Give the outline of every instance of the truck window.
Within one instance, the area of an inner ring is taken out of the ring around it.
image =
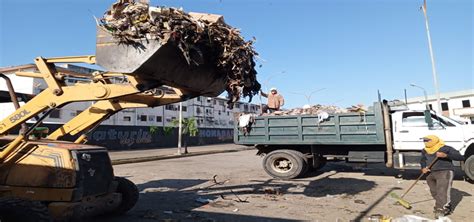
[[[402,126],[407,127],[427,127],[427,123],[425,121],[423,112],[404,112],[402,116]],[[444,126],[455,126],[455,125],[451,123],[440,118],[433,114],[431,114],[431,118],[432,118],[434,124],[438,123],[443,125]]]

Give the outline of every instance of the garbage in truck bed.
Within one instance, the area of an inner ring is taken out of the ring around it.
[[[251,97],[259,91],[261,85],[257,82],[254,57],[258,56],[252,45],[254,41],[245,41],[238,30],[226,24],[222,16],[209,14],[195,13],[186,13],[181,9],[162,7],[152,7],[147,4],[130,0],[120,0],[111,6],[100,21],[97,36],[97,64],[113,72],[131,73],[141,78],[159,82],[163,84],[184,89],[194,95],[216,96],[227,90],[230,103],[237,101],[241,95]]]
[[[311,105],[306,105],[301,108],[295,108],[287,110],[276,111],[272,113],[267,114],[263,114],[266,115],[274,116],[297,115],[317,115],[323,113],[333,114],[336,113],[346,113],[350,112],[363,113],[367,111],[367,108],[362,104],[352,105],[351,107],[343,108],[333,105],[326,105],[316,104],[316,105],[309,106]]]

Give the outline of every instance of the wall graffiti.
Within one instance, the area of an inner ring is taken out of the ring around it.
[[[119,144],[130,147],[137,144],[147,144],[152,143],[152,136],[150,132],[142,129],[134,130],[117,130],[112,128],[105,130],[97,130],[92,133],[91,139],[97,142],[108,141],[112,140],[113,141],[118,141]]]
[[[178,131],[176,127],[171,134],[166,134],[161,126],[152,134],[149,126],[123,126],[101,125],[88,135],[88,140],[87,144],[103,146],[110,150],[119,150],[134,149],[153,148],[176,147],[178,138],[177,133]],[[223,143],[233,143],[233,129],[204,128],[200,128],[197,136],[187,138],[189,139],[187,144],[190,146],[205,145]],[[51,132],[59,128],[62,125],[56,124],[42,124],[49,128]],[[73,141],[78,138],[76,136],[68,136],[62,139]]]

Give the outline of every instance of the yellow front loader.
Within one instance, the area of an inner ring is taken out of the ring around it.
[[[103,121],[115,113],[126,108],[152,107],[181,101],[201,95],[216,96],[223,92],[225,88],[226,77],[218,72],[214,64],[189,65],[173,42],[162,43],[157,40],[144,39],[133,45],[121,44],[112,38],[109,33],[99,27],[97,35],[96,56],[85,56],[50,58],[35,58],[36,72],[15,72],[17,76],[40,78],[46,82],[47,88],[20,107],[12,85],[8,84],[9,93],[16,110],[0,122],[0,221],[26,221],[78,220],[96,215],[125,213],[133,207],[138,199],[138,191],[136,185],[124,178],[115,177],[107,149],[103,147],[83,144],[86,140],[86,134]],[[69,103],[83,101],[96,101],[93,105],[52,133],[45,138],[38,136],[48,131],[38,132],[38,127],[51,112]],[[59,72],[56,68],[56,63],[77,63],[98,64],[109,71],[93,73],[88,80],[69,85],[66,82],[69,74]],[[74,142],[62,141],[58,140],[65,135],[82,135]],[[173,94],[158,90],[164,86],[173,87]],[[17,136],[8,134],[21,127]],[[35,123],[27,127],[26,121],[35,119]],[[6,75],[0,74],[7,82],[10,82]]]
[[[122,109],[160,106],[181,101],[190,97],[183,95],[183,91],[173,87],[174,93],[168,93],[164,90],[152,88],[160,85],[150,85],[148,81],[144,82],[133,75],[114,73],[102,73],[92,76],[90,81],[67,86],[65,82],[67,75],[56,71],[54,63],[69,62],[79,62],[94,63],[94,57],[71,57],[47,59],[39,58],[35,60],[39,73],[17,71],[16,75],[30,77],[43,78],[48,85],[46,89],[20,107],[12,85],[8,83],[12,102],[16,105],[16,111],[0,122],[0,221],[41,221],[78,219],[103,214],[123,214],[133,207],[138,199],[138,188],[130,181],[124,178],[115,177],[106,148],[102,147],[82,144],[86,141],[86,133],[109,117]],[[44,139],[32,136],[42,121],[51,111],[69,103],[80,101],[98,101]],[[75,142],[59,141],[65,135],[77,135],[83,133]],[[19,135],[11,136],[6,133],[22,125]],[[37,115],[36,123],[29,127],[23,123]],[[139,88],[140,84],[149,84],[148,88]],[[122,80],[118,83],[113,83],[113,78]],[[2,74],[5,79],[9,83],[9,78]]]

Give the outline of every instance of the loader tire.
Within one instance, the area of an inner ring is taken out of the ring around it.
[[[134,207],[138,200],[139,196],[139,192],[137,186],[131,181],[125,178],[121,177],[116,177],[115,179],[118,183],[117,191],[116,192],[121,194],[122,196],[122,200],[119,206],[114,210],[113,211],[114,214],[124,214]]]
[[[282,179],[293,179],[301,176],[305,174],[308,169],[308,165],[306,162],[302,153],[294,150],[283,149],[281,150],[276,150],[269,153],[264,157],[263,162],[263,167],[267,174],[275,178]]]
[[[9,197],[0,198],[0,222],[15,222],[19,221],[24,222],[53,222],[52,218],[49,213],[48,208],[43,204],[41,202]]]
[[[474,155],[470,155],[465,161],[465,166],[464,170],[466,175],[469,179],[470,181],[474,181]]]

